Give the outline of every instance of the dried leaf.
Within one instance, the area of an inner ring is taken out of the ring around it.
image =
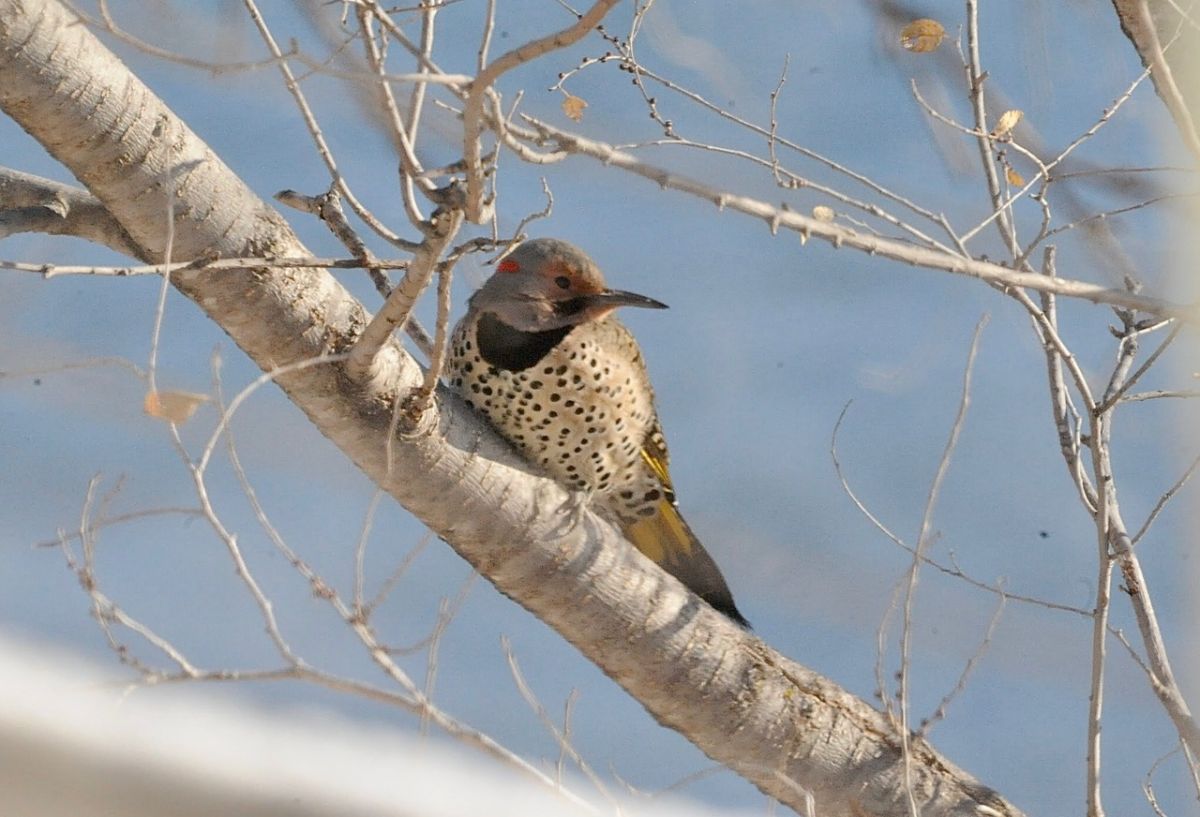
[[[1015,127],[1021,119],[1023,115],[1023,111],[1016,109],[1012,109],[1004,112],[1000,117],[990,135],[993,138],[1001,138],[1007,136]]]
[[[1006,178],[1009,184],[1015,187],[1023,187],[1025,183],[1023,176],[1013,168],[1010,166],[1006,168]]]
[[[835,218],[835,211],[830,207],[823,205],[813,206],[812,213],[813,218],[822,222],[833,222]]]
[[[207,395],[180,391],[150,391],[145,395],[143,408],[146,414],[157,419],[164,420],[171,423],[180,424],[188,420],[199,406],[210,399]]]
[[[938,49],[945,36],[945,29],[937,20],[925,18],[912,21],[903,28],[900,33],[900,44],[904,48],[915,53],[928,53]]]
[[[575,122],[579,122],[583,117],[583,113],[587,105],[585,100],[577,96],[569,95],[562,101],[562,110],[567,117]]]

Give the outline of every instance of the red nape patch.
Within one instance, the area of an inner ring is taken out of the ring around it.
[[[518,272],[520,268],[518,263],[511,259],[502,260],[497,267],[497,271],[503,273],[513,273]]]

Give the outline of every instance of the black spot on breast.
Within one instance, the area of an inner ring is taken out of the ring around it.
[[[540,332],[525,332],[506,324],[493,314],[484,312],[477,323],[476,335],[482,357],[490,366],[510,371],[522,371],[536,365],[574,328],[569,326]]]

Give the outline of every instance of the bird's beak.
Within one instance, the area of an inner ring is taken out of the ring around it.
[[[587,296],[587,300],[590,307],[595,308],[614,309],[618,307],[627,306],[656,309],[667,309],[667,305],[657,300],[638,294],[626,291],[607,289],[595,294]]]

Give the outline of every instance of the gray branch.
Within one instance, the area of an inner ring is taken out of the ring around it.
[[[1172,116],[1183,142],[1200,162],[1200,28],[1197,24],[1198,6],[1176,0],[1112,0],[1123,31],[1133,45],[1145,67],[1149,68],[1155,89]]]
[[[74,236],[102,245],[127,256],[138,257],[138,247],[120,224],[97,198],[82,189],[0,166],[0,239],[19,233],[30,232]]]

